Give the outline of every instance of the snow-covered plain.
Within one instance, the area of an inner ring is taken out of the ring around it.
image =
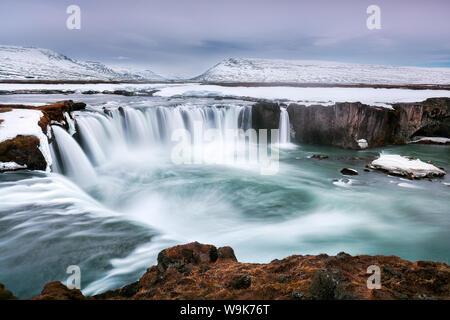
[[[92,80],[115,81],[146,80],[162,80],[162,77],[148,71],[134,74],[133,71],[123,68],[120,70],[115,70],[99,62],[87,61],[78,61],[56,52],[48,49],[30,47],[8,46],[0,46],[0,80],[78,80],[85,81]]]
[[[320,104],[325,105],[331,105],[337,102],[359,102],[370,105],[390,108],[392,103],[420,102],[433,97],[450,97],[450,90],[421,90],[399,89],[365,88],[321,87],[291,87],[287,86],[251,87],[233,87],[214,85],[203,85],[199,83],[155,84],[108,84],[103,83],[99,84],[0,84],[0,91],[33,90],[53,90],[82,92],[92,90],[101,92],[105,91],[123,90],[136,92],[141,91],[160,90],[153,95],[164,97],[180,96],[185,97],[240,97],[260,99],[278,100],[288,102],[295,102],[306,105]]]
[[[353,84],[390,84],[394,85],[417,84],[450,84],[450,68],[399,67],[380,65],[357,64],[323,61],[293,60],[259,59],[250,59],[230,58],[221,62],[192,80],[216,82],[279,82],[312,83]]]

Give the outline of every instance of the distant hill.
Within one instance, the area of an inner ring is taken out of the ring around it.
[[[127,69],[115,70],[99,62],[85,61],[78,61],[70,58],[64,55],[48,49],[30,47],[10,46],[0,46],[0,80],[68,80],[72,81],[76,80],[91,81],[97,80],[106,81],[159,80],[164,80],[164,78],[148,70],[139,71],[125,70]]]
[[[294,60],[252,59],[229,58],[214,66],[201,75],[192,79],[197,81],[218,82],[279,82],[312,83],[355,84],[388,84],[393,85],[416,84],[450,84],[450,68],[399,67],[379,65],[357,64],[322,61]]]

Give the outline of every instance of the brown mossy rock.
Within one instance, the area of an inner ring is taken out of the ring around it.
[[[230,247],[217,248],[213,246],[194,242],[185,245],[181,245],[163,250],[158,257],[158,265],[150,267],[139,281],[117,290],[111,290],[88,299],[258,299],[276,300],[281,299],[323,300],[328,299],[450,299],[450,267],[444,263],[426,261],[410,262],[394,256],[352,256],[343,252],[335,256],[329,256],[325,254],[304,256],[294,255],[281,260],[276,259],[267,264],[241,263],[233,259],[234,253]],[[54,282],[47,285],[37,299],[84,299],[80,291],[68,289],[59,282]],[[371,290],[367,288],[368,273],[367,268],[372,265],[378,266],[381,271],[381,289]]]
[[[15,300],[18,298],[16,297],[15,297],[11,291],[5,289],[4,285],[1,282],[0,284],[0,300]]]
[[[181,245],[169,248],[164,250],[159,253],[157,258],[158,264],[158,268],[161,272],[165,272],[167,269],[172,268],[181,270],[186,266],[190,264],[195,265],[206,264],[214,262],[218,259],[218,251],[216,247],[212,245],[201,244],[197,242],[193,242],[185,245]]]
[[[39,149],[40,142],[38,138],[31,136],[23,136],[19,135],[12,139],[6,140],[0,143],[0,162],[15,162],[20,165],[26,165],[28,170],[45,170],[47,165],[44,157]]]
[[[80,290],[76,289],[70,289],[58,281],[54,281],[46,284],[42,291],[40,295],[31,299],[32,300],[86,300],[91,298],[84,297]]]

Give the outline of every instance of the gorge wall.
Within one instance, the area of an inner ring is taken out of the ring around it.
[[[393,104],[391,109],[366,105],[358,102],[352,103],[337,103],[331,106],[315,105],[308,106],[293,103],[288,105],[287,110],[289,114],[292,137],[296,142],[334,146],[352,149],[359,149],[358,140],[365,139],[370,147],[377,147],[390,144],[404,144],[408,142],[415,136],[431,136],[450,137],[450,98],[431,98],[422,102]],[[261,102],[253,105],[253,124],[255,129],[265,128],[270,129],[277,128],[280,106],[274,103]]]

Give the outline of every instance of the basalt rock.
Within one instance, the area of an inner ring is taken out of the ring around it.
[[[361,149],[361,139],[366,139],[368,147],[377,147],[392,144],[404,144],[408,142],[415,136],[429,136],[450,137],[450,98],[431,98],[422,102],[393,104],[391,109],[366,105],[358,102],[354,103],[339,103],[329,106],[316,105],[308,106],[296,104],[289,104],[288,109],[291,125],[295,133],[295,140],[298,142],[325,145],[329,145],[352,149]]]
[[[337,256],[319,255],[294,255],[281,260],[274,260],[268,264],[240,263],[231,258],[220,258],[225,252],[211,245],[206,245],[195,242],[166,249],[158,255],[158,265],[150,267],[139,281],[116,290],[111,290],[87,299],[271,299],[319,299],[450,299],[450,266],[444,263],[420,261],[413,263],[394,256],[354,256],[341,252]],[[49,283],[36,299],[85,299],[79,291],[66,289],[61,283]],[[372,265],[378,266],[381,271],[381,289],[368,290],[367,283],[368,277],[367,268]],[[230,253],[231,248],[225,250]]]
[[[253,105],[252,110],[252,127],[257,130],[262,129],[279,129],[280,112],[280,107],[278,103],[264,102],[260,102]]]
[[[354,169],[348,168],[343,168],[340,172],[342,173],[340,174],[347,175],[358,175],[358,171]]]

